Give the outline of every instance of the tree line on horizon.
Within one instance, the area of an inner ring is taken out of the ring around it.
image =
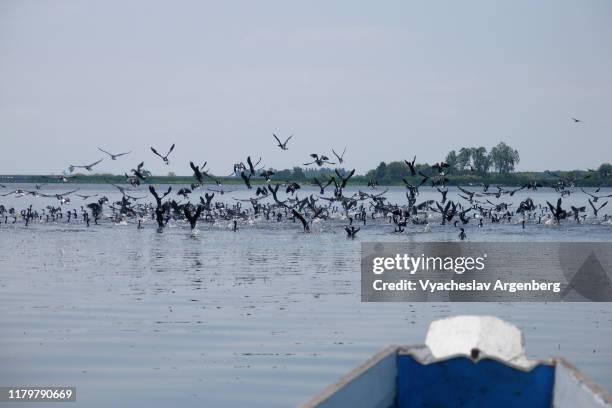
[[[550,171],[536,172],[530,171],[514,172],[516,166],[520,160],[519,152],[504,142],[500,142],[488,151],[484,146],[474,147],[463,147],[458,150],[451,150],[445,157],[446,168],[445,172],[451,184],[498,183],[504,183],[510,185],[520,185],[528,182],[559,179],[574,180],[578,185],[594,185],[607,184],[612,172],[612,163],[603,163],[596,169],[561,171]],[[355,175],[351,181],[362,184],[374,181],[379,184],[402,184],[404,179],[413,184],[419,184],[422,177],[417,173],[431,174],[431,163],[415,163],[416,176],[412,176],[409,168],[404,160],[401,161],[381,162],[377,167],[368,171],[363,175]],[[349,170],[342,168],[305,168],[296,166],[290,169],[278,169],[270,168],[274,173],[273,179],[279,182],[288,181],[304,182],[311,181],[316,177],[322,182],[336,175],[336,171],[343,175],[349,174]],[[79,175],[79,178],[95,181],[99,178],[104,179],[122,177],[110,174],[93,174],[89,175]],[[178,176],[171,171],[167,176],[151,176],[159,180],[180,182],[185,176]],[[21,180],[25,178],[40,181],[40,176],[24,176],[12,176]],[[219,179],[231,180],[238,177],[221,177]],[[4,181],[12,181],[5,176],[0,178]]]
[[[518,151],[504,142],[500,142],[489,151],[484,147],[462,147],[458,151],[452,150],[445,156],[445,163],[449,165],[445,170],[446,174],[454,184],[476,182],[484,180],[499,183],[504,182],[518,184],[529,181],[537,181],[538,176],[552,179],[561,177],[577,181],[588,180],[587,184],[606,183],[612,174],[612,163],[603,163],[595,170],[589,169],[585,170],[555,171],[548,170],[541,172],[528,171],[520,172],[515,172],[515,166],[520,162],[520,155]],[[393,161],[388,163],[382,162],[374,169],[367,172],[364,176],[369,180],[375,180],[382,184],[386,183],[395,184],[405,179],[412,181],[421,177],[412,177],[405,161]],[[428,174],[432,164],[426,163],[415,163],[415,170]]]

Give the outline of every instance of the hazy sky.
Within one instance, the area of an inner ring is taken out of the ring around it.
[[[306,162],[309,153],[339,151],[347,144],[346,165],[362,172],[381,162],[417,156],[417,162],[442,160],[449,150],[476,144],[489,148],[503,139],[521,152],[520,169],[564,169],[594,167],[612,159],[612,0],[490,1],[286,1],[162,1],[0,0],[0,173],[60,173],[69,163],[84,164],[104,157],[95,147],[101,146],[113,152],[135,150],[132,154],[114,162],[106,159],[96,170],[123,173],[141,160],[156,174],[190,174],[188,160],[207,161],[215,174],[229,173],[234,162],[261,155],[266,166],[283,168]],[[165,151],[173,141],[177,145],[168,168],[147,149],[153,145]],[[296,134],[285,153],[276,147],[271,132],[284,136]],[[585,120],[584,126],[571,123],[571,115]]]

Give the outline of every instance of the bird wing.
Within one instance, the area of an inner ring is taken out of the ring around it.
[[[588,201],[590,205],[593,209],[594,211],[598,211],[595,207],[590,199]]]
[[[247,157],[247,162],[249,166],[250,173],[253,174],[255,171],[253,164],[251,160],[250,156]]]
[[[348,175],[347,177],[342,179],[342,186],[343,188],[347,186],[346,185],[349,179],[354,175],[355,171],[355,169],[353,169]]]
[[[294,209],[292,209],[292,214],[302,222],[302,224],[306,227],[308,224],[305,218],[298,212]]]
[[[194,173],[196,175],[200,174],[199,166],[198,168],[191,160],[190,162],[190,166]],[[199,180],[199,177],[198,178]]]
[[[458,186],[458,189],[469,196],[470,195],[474,194],[473,193],[469,191],[462,188],[463,187]]]
[[[151,151],[155,154],[162,158],[164,157],[160,155],[154,147],[150,147]]]
[[[170,155],[170,154],[173,150],[175,146],[175,144],[172,144],[172,145],[169,150],[166,156]]]
[[[104,150],[99,147],[98,146],[98,150],[99,150],[109,155],[109,156],[113,156],[112,154]]]
[[[581,191],[586,194],[592,197],[595,197],[593,194],[589,193],[582,188],[581,187]]]
[[[280,147],[281,146],[282,146],[281,142],[277,136],[273,133],[273,136],[277,141]]]
[[[243,170],[241,173],[241,177],[244,181],[248,189],[251,189],[251,186],[249,177],[247,177]]]
[[[149,190],[151,193],[156,199],[157,200],[159,200],[159,197],[154,187],[153,186],[149,186]]]

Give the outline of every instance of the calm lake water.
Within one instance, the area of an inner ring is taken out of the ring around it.
[[[0,224],[0,385],[77,386],[77,402],[53,405],[58,407],[165,406],[291,407],[299,404],[388,344],[421,344],[430,320],[460,313],[496,315],[518,325],[525,333],[527,351],[531,357],[564,356],[607,390],[612,390],[612,303],[494,304],[360,303],[359,251],[361,241],[458,241],[457,229],[431,222],[431,232],[423,232],[423,226],[409,226],[404,234],[393,234],[393,225],[384,219],[369,221],[354,240],[345,239],[345,219],[313,223],[312,234],[303,234],[300,223],[267,221],[240,222],[238,232],[232,232],[227,221],[198,224],[198,234],[190,234],[187,224],[171,222],[161,235],[150,218],[140,230],[132,220],[122,226],[104,218],[100,225],[87,228],[82,222],[16,223]],[[584,225],[569,221],[557,226],[529,223],[524,230],[519,223],[478,226],[471,222],[466,229],[470,241],[612,241],[612,225],[603,223],[601,213],[598,221],[588,217]],[[58,202],[54,198],[0,196],[0,205],[22,209],[32,204],[35,210]],[[112,186],[44,185],[44,193],[79,189],[82,194],[99,193],[116,200],[119,196]],[[558,199],[558,193],[544,188],[490,201],[517,202],[531,196],[537,204]],[[564,205],[588,205],[585,195],[578,190],[564,201]],[[249,196],[241,185],[239,191],[215,197],[227,202]],[[387,195],[391,202],[405,203],[404,189],[392,188]],[[91,201],[73,197],[67,208],[77,208]],[[417,202],[440,195],[424,188]],[[150,197],[145,187],[133,195]],[[299,191],[300,198],[315,191]],[[8,185],[1,193],[21,186]],[[458,199],[452,188],[448,198]],[[345,196],[357,190],[347,189]]]

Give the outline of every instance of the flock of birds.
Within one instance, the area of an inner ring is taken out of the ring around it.
[[[274,222],[300,222],[303,232],[310,232],[312,224],[332,219],[343,221],[341,225],[348,238],[355,238],[360,229],[373,222],[381,221],[392,226],[388,231],[402,234],[409,225],[416,225],[423,232],[430,231],[430,222],[456,228],[460,241],[467,238],[466,228],[467,224],[482,227],[487,224],[516,223],[524,228],[529,224],[560,224],[566,220],[612,225],[612,218],[600,211],[609,203],[604,199],[612,196],[601,193],[601,186],[591,192],[581,189],[588,198],[584,206],[563,207],[563,199],[576,191],[574,180],[559,179],[551,187],[559,194],[556,202],[536,203],[529,197],[517,204],[502,201],[504,196],[512,197],[520,190],[537,190],[543,184],[535,182],[513,189],[483,185],[477,190],[458,187],[457,200],[451,200],[448,196],[447,163],[439,162],[425,169],[416,165],[416,156],[410,161],[404,160],[412,179],[404,178],[406,202],[393,203],[385,196],[388,190],[377,192],[377,180],[368,180],[369,191],[347,195],[345,190],[356,170],[347,171],[336,168],[332,174],[324,179],[313,178],[310,185],[318,187],[318,193],[299,198],[300,183],[294,182],[277,182],[274,178],[275,171],[263,168],[260,157],[256,162],[249,156],[246,160],[235,163],[229,176],[240,176],[248,190],[253,192],[252,197],[225,202],[214,198],[234,191],[225,188],[221,182],[206,170],[206,162],[201,165],[190,162],[190,167],[193,172],[193,183],[175,190],[171,186],[162,192],[152,185],[148,185],[148,194],[139,193],[140,187],[151,175],[142,162],[125,174],[125,185],[111,183],[121,195],[121,199],[111,203],[106,196],[78,194],[78,189],[57,193],[44,194],[41,190],[43,185],[36,184],[34,190],[18,189],[3,192],[0,196],[19,196],[50,197],[58,200],[58,204],[37,210],[31,206],[20,210],[0,204],[0,224],[24,222],[26,226],[32,222],[81,222],[89,226],[107,219],[118,225],[135,224],[140,230],[148,220],[154,220],[160,233],[171,221],[186,224],[195,232],[198,222],[224,222],[235,232],[241,224],[248,224],[258,220]],[[346,147],[341,154],[332,149],[335,161],[324,154],[313,153],[304,165],[315,165],[319,167],[345,163]],[[81,165],[70,164],[64,174],[58,177],[68,183],[77,168],[91,172],[103,159],[89,164]],[[438,200],[424,200],[418,203],[419,189],[430,184],[440,195]],[[168,165],[175,147],[173,143],[165,154],[151,146],[150,151]],[[279,149],[286,151],[293,134],[283,141],[273,133]],[[97,148],[112,160],[128,155],[131,151],[114,154],[101,148]],[[79,208],[69,208],[72,194],[85,202]],[[140,203],[148,197],[152,197],[152,202]],[[263,181],[254,186],[254,178]],[[8,187],[0,184],[0,192]],[[191,202],[190,198],[197,195],[198,199]],[[416,178],[418,183],[409,183]]]

